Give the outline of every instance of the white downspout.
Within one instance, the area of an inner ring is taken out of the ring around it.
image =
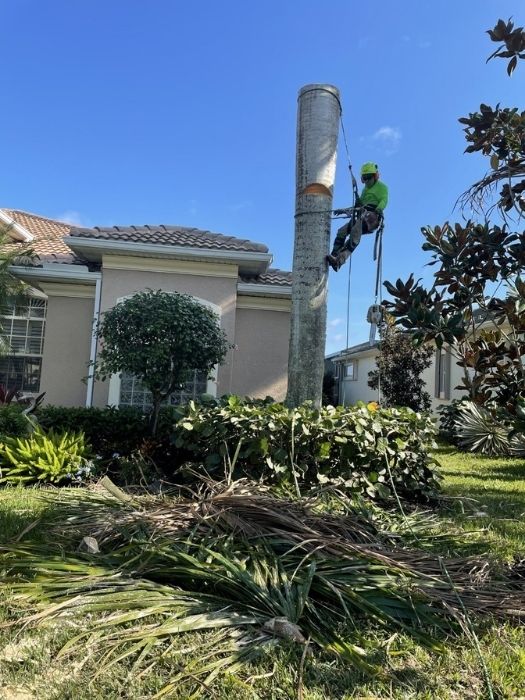
[[[93,402],[94,382],[94,364],[96,359],[97,349],[97,331],[100,312],[101,298],[102,278],[101,276],[96,280],[94,310],[94,315],[92,327],[92,332],[89,362],[89,372],[87,382],[86,407],[91,407]]]

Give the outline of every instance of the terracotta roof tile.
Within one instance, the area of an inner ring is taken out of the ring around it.
[[[180,226],[151,225],[143,226],[122,226],[86,228],[72,228],[69,235],[76,238],[86,238],[113,241],[131,242],[162,245],[168,245],[195,248],[267,253],[269,249],[265,245],[248,240],[199,229]]]
[[[37,215],[17,210],[3,209],[14,221],[26,229],[29,233],[33,235],[35,240],[28,244],[12,243],[13,247],[23,248],[27,245],[32,248],[39,257],[39,262],[80,263],[84,263],[63,241],[64,236],[68,235],[71,228],[70,224],[53,220]]]
[[[290,286],[292,283],[292,272],[274,268],[269,268],[267,271],[257,276],[240,275],[240,281],[244,283],[255,284]]]
[[[189,227],[160,225],[99,227],[91,228],[82,228],[63,222],[19,210],[3,209],[14,221],[24,227],[35,239],[30,244],[12,243],[9,247],[22,249],[27,245],[32,248],[39,257],[39,263],[46,262],[92,265],[74,253],[63,241],[65,236],[103,240],[144,243],[208,249],[268,253],[267,246],[253,241]],[[240,281],[254,284],[277,285],[291,285],[292,272],[271,268],[257,276],[241,276]]]

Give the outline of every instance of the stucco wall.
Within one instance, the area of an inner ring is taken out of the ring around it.
[[[237,270],[236,266],[226,265],[209,267],[214,276],[199,274],[196,268],[188,266],[188,273],[169,271],[169,265],[164,261],[164,271],[113,268],[120,264],[117,259],[105,258],[103,268],[101,306],[102,313],[115,305],[118,299],[146,289],[182,292],[212,303],[220,308],[221,325],[232,345],[235,338],[235,330]],[[230,351],[219,369],[217,377],[217,391],[218,395],[232,391],[232,351]],[[96,382],[94,393],[94,405],[103,406],[107,404],[109,383]],[[177,262],[173,269],[181,270],[181,263]],[[134,263],[123,260],[120,267]],[[155,266],[155,261],[151,261],[151,267]],[[141,264],[137,258],[137,265]]]
[[[94,309],[94,298],[80,298],[60,296],[48,296],[48,301],[42,367],[41,390],[46,392],[45,401],[50,404],[68,406],[85,406],[87,386],[81,380],[87,376]]]
[[[357,362],[357,379],[353,380],[343,378],[340,385],[340,403],[344,405],[352,405],[359,401],[369,402],[378,400],[378,394],[377,390],[372,390],[368,385],[368,373],[376,369],[375,357],[373,354],[356,358],[350,358]]]
[[[288,348],[290,329],[290,312],[252,308],[237,308],[234,365],[232,392],[236,394],[262,398],[269,395],[278,401],[284,400],[286,395],[287,381]]]
[[[368,378],[368,372],[376,369],[375,354],[361,355],[354,358],[358,361],[358,371],[357,380],[343,379],[340,383],[340,403],[347,405],[355,404],[359,400],[367,402],[373,400],[377,400],[377,392],[369,388],[367,384]],[[436,398],[436,355],[434,351],[431,366],[422,372],[422,377],[425,383],[425,389],[430,395],[432,403],[431,409],[434,413],[439,406],[449,404],[451,400],[465,396],[465,392],[455,389],[461,382],[462,370],[451,357],[450,372],[450,399]]]

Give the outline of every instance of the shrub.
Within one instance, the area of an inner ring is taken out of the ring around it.
[[[399,495],[411,499],[431,498],[437,490],[439,477],[434,468],[435,462],[428,454],[425,447],[432,441],[434,429],[430,419],[409,409],[378,409],[376,404],[334,408],[330,406],[317,410],[306,404],[296,409],[288,409],[284,405],[260,401],[248,401],[230,395],[212,406],[199,406],[193,402],[179,409],[180,416],[173,437],[174,444],[188,455],[193,471],[204,470],[220,478],[230,468],[234,477],[245,476],[271,483],[311,487],[326,484],[365,494],[373,498],[387,499],[393,496],[393,485]]]
[[[146,290],[126,299],[104,313],[98,328],[98,335],[103,341],[95,367],[95,377],[104,379],[113,373],[124,371],[140,379],[141,384],[151,393],[151,434],[157,435],[159,412],[164,401],[187,381],[189,374],[196,370],[211,373],[215,365],[222,362],[230,346],[217,314],[188,295],[171,292]]]
[[[458,445],[459,441],[457,432],[458,426],[458,421],[461,415],[460,408],[462,404],[466,401],[466,397],[462,399],[454,399],[448,404],[444,404],[438,407],[437,411],[439,415],[439,434],[441,438],[454,445]]]
[[[119,409],[110,407],[102,408],[85,408],[75,407],[45,406],[39,410],[38,417],[39,423],[44,429],[58,431],[83,431],[94,452],[104,458],[111,458],[114,453],[129,454],[139,446],[147,433],[147,428],[142,413],[139,408],[123,407]]]
[[[28,434],[30,425],[29,421],[23,413],[23,407],[18,405],[12,404],[14,405],[5,405],[0,407],[0,441],[6,436],[14,436],[18,437]]]
[[[58,484],[66,481],[79,483],[86,479],[91,474],[92,464],[87,458],[88,449],[83,433],[65,432],[66,433],[45,432],[39,427],[28,437],[6,437],[0,445],[0,482],[19,484],[40,482]]]
[[[86,408],[46,406],[38,410],[38,422],[46,429],[52,429],[56,431],[83,431],[95,454],[109,460],[116,453],[127,456],[142,446],[144,441],[149,435],[148,419],[139,408],[127,407]],[[171,432],[174,420],[175,408],[165,407],[161,411],[159,422],[158,435],[167,437]]]
[[[432,364],[433,348],[425,345],[416,346],[411,334],[403,333],[396,328],[392,317],[385,313],[379,348],[379,353],[376,358],[376,370],[368,373],[369,379],[368,384],[372,389],[381,391],[383,405],[390,407],[405,406],[409,407],[416,411],[428,411],[432,405],[430,395],[425,389],[425,382],[421,374]]]
[[[456,426],[456,430],[460,448],[491,456],[503,456],[512,454],[513,450],[511,443],[511,425],[508,421],[508,415],[494,404],[484,407],[470,401],[463,401],[458,405],[459,415]],[[516,434],[514,441],[515,446],[519,444],[519,438]]]

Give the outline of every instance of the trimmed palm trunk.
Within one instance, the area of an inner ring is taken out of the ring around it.
[[[338,128],[340,113],[339,91],[335,87],[328,85],[305,85],[299,92],[297,132],[295,236],[293,267],[291,329],[289,351],[287,404],[293,408],[310,399],[316,407],[321,405],[326,331],[327,269],[326,256],[329,252],[332,200],[335,175]]]

